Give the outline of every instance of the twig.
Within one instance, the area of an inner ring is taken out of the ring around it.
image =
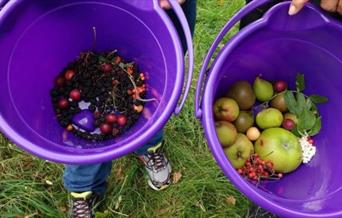
[[[87,52],[85,58],[85,62],[87,66],[88,64],[88,59],[90,54],[91,53]]]
[[[137,87],[132,77],[122,66],[118,65],[124,72],[126,72],[127,75],[134,87],[134,90],[137,90]],[[140,97],[139,93],[136,93],[137,96],[137,100],[144,102],[158,101],[157,100],[156,98],[147,99],[144,99],[140,98]]]
[[[136,91],[137,99],[138,100],[143,102],[147,102],[156,101],[156,100],[155,98],[147,99],[141,99],[139,93],[137,92]],[[132,77],[132,76],[127,73],[128,76],[130,80],[133,85],[135,90],[138,90],[136,85]]]
[[[121,97],[119,96],[121,95],[117,95],[115,92],[116,86],[114,86],[112,91],[111,93],[113,104],[114,110],[122,114],[127,112],[126,111],[126,110],[122,111],[118,111],[120,110],[118,109],[115,102],[117,101],[115,100],[117,96]],[[106,106],[107,108],[107,105]]]
[[[277,97],[285,92],[285,91],[278,93],[273,96],[270,100],[262,103],[253,107],[254,108],[258,108],[260,106],[264,106],[268,107],[269,106],[269,102],[270,102]],[[285,90],[293,93],[299,93],[299,91],[295,90]],[[309,98],[309,96],[304,94],[305,93],[301,93],[306,97],[304,98]]]
[[[95,52],[96,46],[97,36],[96,31],[96,27],[92,27],[93,31],[93,49]]]
[[[115,110],[116,112],[117,110],[117,109],[115,101],[116,95],[115,97],[115,92],[116,86],[113,86],[113,88],[111,94],[113,102],[113,106]]]
[[[97,82],[104,77],[106,76],[103,74],[101,76],[96,79],[96,83]]]
[[[107,56],[108,57],[111,55],[115,54],[116,52],[117,54],[117,50],[114,50],[110,52]]]

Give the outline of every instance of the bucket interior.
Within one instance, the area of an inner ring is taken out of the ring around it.
[[[205,104],[212,113],[211,105],[213,105],[215,99],[222,97],[233,83],[239,80],[247,80],[252,84],[255,78],[260,74],[269,81],[284,80],[294,89],[296,74],[301,73],[305,74],[306,87],[304,94],[317,94],[329,97],[329,102],[318,107],[322,118],[322,131],[314,138],[317,149],[316,155],[309,164],[303,164],[294,172],[286,175],[281,180],[260,182],[257,187],[253,184],[241,178],[236,171],[231,168],[228,160],[225,156],[219,143],[212,145],[216,151],[216,158],[226,175],[242,190],[249,190],[247,196],[264,207],[274,212],[284,214],[304,214],[308,217],[321,214],[340,214],[342,202],[342,164],[340,163],[342,154],[342,146],[339,131],[342,121],[342,82],[342,43],[341,39],[342,33],[342,26],[328,25],[297,31],[285,31],[280,28],[276,29],[266,25],[256,29],[250,28],[241,32],[241,37],[235,37],[219,56],[216,61],[215,74],[212,85],[211,101]],[[213,112],[208,119],[214,121]],[[208,128],[215,128],[212,121]]]
[[[149,130],[155,133],[171,114],[175,106],[180,93],[183,76],[176,73],[182,71],[183,64],[180,60],[181,50],[178,38],[171,32],[168,23],[154,10],[152,2],[130,3],[126,1],[67,1],[54,0],[50,1],[30,1],[18,1],[1,14],[0,21],[0,113],[3,120],[12,130],[3,130],[11,138],[19,143],[17,136],[43,149],[57,153],[86,155],[98,152],[104,152],[125,146],[140,138],[140,146],[148,139],[142,138]],[[54,79],[69,63],[77,58],[81,52],[92,50],[94,39],[93,27],[96,27],[96,51],[103,51],[118,50],[119,55],[128,61],[134,61],[138,65],[140,72],[146,72],[148,92],[147,98],[156,98],[157,101],[146,103],[143,114],[134,126],[127,132],[116,139],[98,143],[92,143],[75,137],[61,128],[56,119],[50,96],[50,91],[54,85]],[[15,131],[16,137],[12,135]]]

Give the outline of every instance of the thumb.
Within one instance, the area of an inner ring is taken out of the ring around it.
[[[305,4],[309,2],[309,0],[292,0],[292,2],[288,13],[290,14],[288,15],[294,15],[298,13],[305,5]]]
[[[168,1],[169,0],[160,0],[160,7],[164,9],[170,9],[171,7],[171,6]]]

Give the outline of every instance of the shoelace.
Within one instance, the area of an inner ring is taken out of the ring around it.
[[[149,161],[151,164],[153,168],[153,170],[157,171],[161,169],[164,169],[167,163],[165,163],[165,159],[163,154],[159,152],[154,152],[156,153],[152,153],[148,154],[150,161]]]
[[[93,210],[89,207],[91,204],[92,199],[85,200],[83,199],[75,199],[73,200],[72,217],[75,218],[92,218],[92,214],[91,210]]]

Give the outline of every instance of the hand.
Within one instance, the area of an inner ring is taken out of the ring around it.
[[[342,0],[321,0],[321,7],[325,10],[329,12],[337,12],[342,15]],[[305,4],[309,2],[309,0],[292,0],[292,2],[289,11],[289,15],[293,15],[298,13],[305,5]]]
[[[168,0],[159,0],[161,8],[166,9],[170,9],[171,7],[170,2],[169,4]],[[179,5],[180,4],[183,4],[186,0],[178,0]]]

